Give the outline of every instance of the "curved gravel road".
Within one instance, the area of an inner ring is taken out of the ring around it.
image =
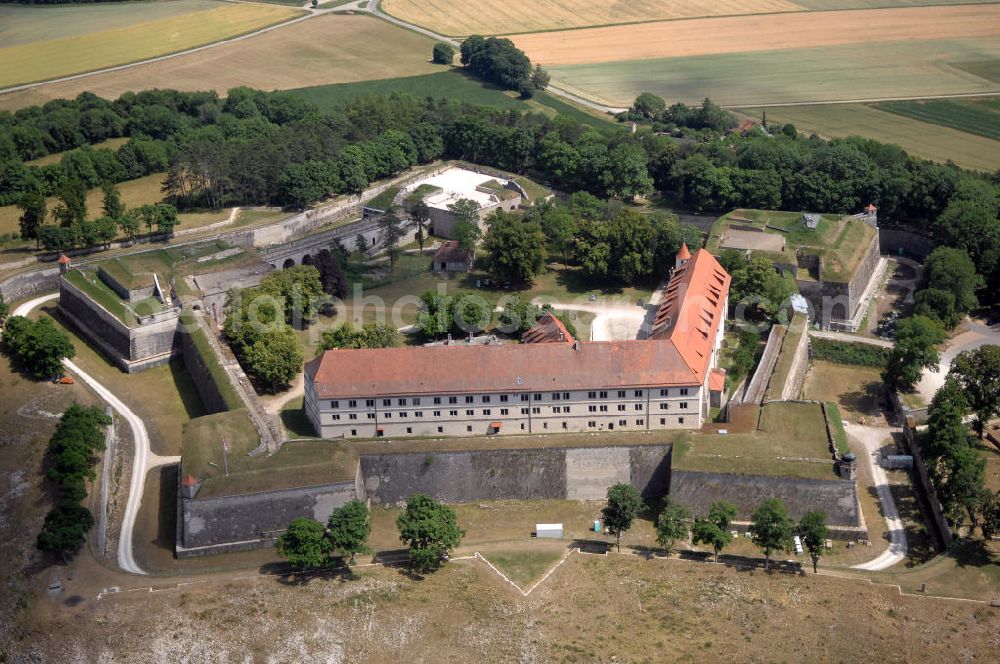
[[[871,571],[883,570],[904,560],[908,551],[908,542],[905,530],[893,498],[885,472],[878,462],[883,441],[891,435],[891,430],[887,427],[875,427],[852,424],[845,424],[846,432],[864,445],[867,459],[881,507],[888,529],[890,547],[871,561],[852,566],[856,569]]]
[[[146,574],[135,561],[133,554],[133,540],[134,526],[143,495],[145,479],[149,469],[162,465],[179,462],[180,457],[162,457],[151,452],[148,434],[143,422],[133,411],[103,385],[67,358],[63,363],[65,367],[91,388],[121,416],[132,430],[135,449],[129,495],[120,532],[117,558],[118,566],[124,571],[136,574]],[[58,292],[35,298],[19,305],[11,315],[23,316],[44,303],[58,298]]]

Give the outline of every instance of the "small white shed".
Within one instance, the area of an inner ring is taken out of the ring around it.
[[[536,525],[536,537],[541,538],[563,538],[563,523],[554,523],[550,524],[540,523]]]

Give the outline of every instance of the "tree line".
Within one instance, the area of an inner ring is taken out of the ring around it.
[[[47,468],[45,476],[54,486],[57,498],[56,504],[46,515],[42,529],[37,538],[36,545],[39,550],[57,555],[64,560],[79,551],[89,530],[94,526],[94,518],[89,509],[81,504],[87,494],[86,483],[95,479],[93,467],[99,460],[99,453],[105,449],[103,428],[111,423],[110,418],[99,408],[73,404],[63,414],[47,446]]]
[[[698,210],[722,210],[736,206],[849,213],[875,201],[884,217],[929,234],[940,244],[965,250],[993,293],[1000,280],[1000,223],[997,219],[998,185],[991,177],[911,157],[899,147],[856,137],[829,141],[790,133],[727,133],[716,116],[727,113],[710,105],[674,114],[686,122],[709,125],[701,139],[679,144],[669,136],[644,128],[632,134],[613,126],[599,130],[571,118],[399,95],[358,98],[326,112],[292,93],[236,88],[221,101],[215,93],[185,93],[163,90],[129,93],[112,102],[89,94],[0,115],[0,202],[12,203],[28,192],[53,193],[66,178],[91,179],[88,160],[99,180],[167,169],[166,200],[180,209],[246,204],[278,204],[301,208],[329,195],[360,191],[377,178],[391,176],[410,166],[442,158],[462,159],[518,173],[530,173],[564,190],[625,199],[658,191],[681,205]],[[23,160],[117,136],[130,137],[118,151],[80,150],[63,165],[25,166]]]
[[[277,551],[297,570],[319,569],[332,565],[336,557],[343,557],[345,565],[354,564],[357,554],[371,552],[368,541],[371,530],[370,514],[365,504],[358,500],[352,500],[333,510],[326,524],[306,517],[295,518],[277,541]],[[422,493],[415,493],[408,498],[405,509],[398,517],[396,523],[401,542],[407,545],[410,564],[419,572],[432,572],[446,561],[449,553],[459,545],[465,533],[458,527],[456,514],[451,508]]]
[[[793,550],[794,536],[798,535],[805,550],[809,553],[815,571],[827,538],[826,514],[818,511],[806,513],[797,524],[790,518],[783,502],[779,499],[764,499],[753,513],[748,535],[765,556],[765,566],[769,567],[772,555],[779,552]],[[667,496],[655,521],[657,541],[669,556],[678,541],[686,541],[689,536],[694,544],[706,544],[712,548],[717,562],[719,554],[732,540],[732,525],[737,513],[737,506],[727,501],[717,501],[710,505],[707,515],[692,519],[688,509]],[[602,509],[603,525],[615,539],[619,551],[622,534],[629,530],[634,520],[648,507],[637,489],[629,484],[619,483],[608,488],[606,504]]]
[[[979,438],[983,437],[986,423],[1000,412],[1000,346],[986,345],[972,351],[963,352],[954,360],[944,385],[937,392],[928,410],[928,431],[920,439],[924,460],[936,493],[949,520],[956,524],[967,517],[971,530],[980,527],[986,541],[1000,532],[1000,494],[986,487],[985,460],[977,449],[976,439],[970,435],[964,419],[970,413],[974,416],[973,427]]]

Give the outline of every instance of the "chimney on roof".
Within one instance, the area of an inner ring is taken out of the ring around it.
[[[691,258],[691,254],[686,244],[687,243],[683,243],[675,258],[675,269],[679,268],[687,263]]]

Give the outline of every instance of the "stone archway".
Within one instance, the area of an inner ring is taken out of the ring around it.
[[[310,254],[306,254],[302,257],[301,264],[302,265],[314,265],[313,258]]]
[[[286,269],[297,266],[295,261],[294,258],[289,258],[284,261],[282,265],[282,269]]]

